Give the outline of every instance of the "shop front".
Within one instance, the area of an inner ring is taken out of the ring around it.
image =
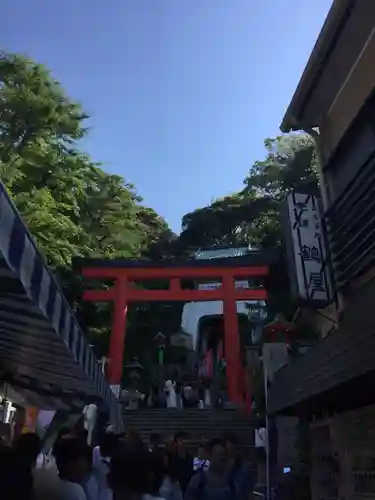
[[[66,414],[76,413],[80,414],[86,404],[95,403],[97,407],[109,413],[111,423],[121,429],[122,424],[116,398],[106,383],[101,368],[59,286],[45,263],[25,225],[2,184],[0,182],[0,399],[8,409],[3,412],[2,421],[11,419],[8,401],[30,413],[32,408],[62,412]]]

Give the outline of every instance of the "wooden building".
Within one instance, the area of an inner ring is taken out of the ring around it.
[[[305,354],[280,370],[276,375],[269,396],[269,412],[276,415],[294,415],[309,422],[312,451],[311,485],[314,499],[355,498],[367,498],[375,495],[375,249],[375,0],[336,0],[333,4],[281,125],[282,132],[302,130],[316,137],[320,159],[322,196],[324,208],[323,217],[327,227],[330,259],[333,270],[333,300],[327,309],[328,314],[320,310],[320,342]]]

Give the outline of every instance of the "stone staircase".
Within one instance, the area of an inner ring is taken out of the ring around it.
[[[254,446],[254,427],[253,423],[249,417],[244,415],[236,409],[229,408],[216,410],[212,409],[148,409],[128,410],[124,408],[122,413],[124,420],[124,425],[126,430],[138,430],[145,442],[149,441],[150,434],[157,433],[166,438],[178,432],[185,431],[188,435],[191,448],[195,448],[202,440],[211,439],[219,436],[225,432],[231,432],[235,434],[239,440],[243,448],[248,450]]]

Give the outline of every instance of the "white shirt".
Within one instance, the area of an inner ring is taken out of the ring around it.
[[[183,500],[183,497],[181,489],[179,484],[178,481],[174,482],[171,481],[170,477],[166,476],[164,479],[159,491],[159,495],[160,494],[162,498],[167,499],[173,498],[175,500]]]
[[[58,489],[60,484],[60,480],[57,473],[57,469],[50,469],[43,467],[39,468],[33,470],[34,488],[34,496],[35,500],[40,500],[49,499],[54,500],[56,497]]]
[[[107,480],[107,476],[109,472],[109,467],[110,459],[102,457],[99,446],[95,446],[93,450],[93,473],[98,481],[99,489],[99,493],[98,500],[112,500],[113,496],[112,490],[108,487]]]
[[[203,460],[197,457],[195,457],[193,461],[193,470],[196,471],[202,469],[205,471],[209,470],[210,466],[210,461],[208,460]]]
[[[96,405],[92,404],[86,405],[83,411],[84,421],[84,426],[86,430],[88,430],[94,428],[96,421],[97,409]]]
[[[82,487],[78,484],[59,479],[56,470],[42,468],[34,470],[34,498],[37,500],[88,500]]]
[[[88,498],[88,500],[101,500],[100,497],[100,487],[98,479],[95,475],[96,474],[90,474],[90,475],[83,486],[82,484],[85,493]]]
[[[79,484],[64,480],[60,480],[60,483],[58,487],[58,494],[57,498],[60,500],[87,500],[84,490]]]
[[[193,392],[193,388],[190,386],[184,386],[183,389],[183,393],[185,398],[189,400],[192,396]]]
[[[267,432],[265,428],[263,426],[262,428],[256,429],[255,432],[255,447],[258,448],[265,448],[267,443]]]

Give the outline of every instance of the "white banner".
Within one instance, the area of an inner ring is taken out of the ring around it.
[[[304,300],[322,303],[326,303],[330,302],[331,292],[331,286],[330,277],[327,264],[326,245],[324,237],[318,199],[310,195],[294,193],[287,196],[287,202],[290,234],[291,240],[289,249],[292,255],[288,255],[289,259],[293,259],[295,288],[299,297]]]
[[[201,290],[211,290],[216,289],[221,287],[221,283],[203,283],[198,285],[198,289]],[[236,281],[235,284],[235,288],[240,288],[244,289],[244,288],[248,289],[249,285],[247,280],[244,280],[240,281]]]

